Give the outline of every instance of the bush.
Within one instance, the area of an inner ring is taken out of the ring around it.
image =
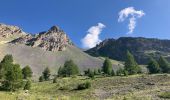
[[[80,83],[77,87],[77,90],[82,90],[87,89],[91,87],[91,83],[90,82],[86,82],[81,84]]]
[[[24,90],[30,90],[31,86],[31,82],[32,81],[28,80],[25,85],[24,88]]]
[[[163,93],[162,93],[158,96],[161,98],[163,98],[170,99],[170,92],[165,92]]]
[[[48,81],[50,78],[50,74],[51,76],[50,71],[50,70],[47,66],[43,72],[43,77],[45,81]]]
[[[57,78],[56,76],[53,80],[53,83],[57,83]]]
[[[39,82],[43,82],[44,81],[44,77],[42,76],[39,77]]]

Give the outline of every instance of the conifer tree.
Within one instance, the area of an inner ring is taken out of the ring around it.
[[[22,71],[19,64],[14,64],[14,65],[10,67],[5,75],[5,80],[2,85],[3,85],[3,88],[7,90],[14,91],[22,87],[23,82],[22,78],[23,76],[22,75]]]
[[[152,58],[150,58],[150,62],[148,64],[147,68],[148,68],[150,73],[159,73],[160,72],[160,68],[158,63],[157,62],[157,61]]]
[[[164,58],[161,56],[160,57],[158,61],[158,63],[163,73],[170,73],[170,65],[168,61]]]
[[[109,58],[106,58],[103,64],[103,65],[102,69],[105,74],[111,75],[112,69],[112,64]]]
[[[28,66],[24,67],[22,70],[23,78],[26,79],[32,77],[32,73],[33,73],[30,67]]]
[[[141,70],[134,58],[134,57],[128,50],[127,53],[125,64],[125,69],[128,73],[129,74],[131,75],[136,74],[140,72],[141,72]]]
[[[43,77],[45,81],[48,81],[50,78],[50,74],[51,76],[50,71],[50,70],[47,66],[43,72]]]

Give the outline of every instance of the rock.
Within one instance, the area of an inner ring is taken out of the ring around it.
[[[28,45],[34,47],[39,47],[47,51],[61,51],[66,50],[64,49],[68,46],[66,45],[73,45],[71,41],[68,37],[65,32],[58,27],[56,26],[51,27],[48,31],[42,32],[41,32],[38,34],[34,36],[30,35],[23,36],[19,38],[12,41],[11,43],[16,44],[23,44]]]
[[[21,36],[26,35],[26,33],[22,31],[19,27],[15,26],[8,25],[2,24],[0,24],[0,37],[7,38],[14,36],[20,35]]]

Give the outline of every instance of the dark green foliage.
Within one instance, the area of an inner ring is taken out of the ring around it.
[[[132,54],[128,51],[127,50],[127,55],[125,63],[125,70],[128,71],[129,76],[130,75],[136,74],[140,72],[141,72],[141,70],[137,63],[136,62]]]
[[[160,72],[160,68],[158,63],[157,62],[157,61],[152,58],[150,58],[150,62],[148,64],[147,68],[148,68],[150,73],[159,73]]]
[[[6,55],[3,59],[0,64],[0,79],[4,78],[6,73],[7,73],[7,72],[13,65],[13,59],[12,55]]]
[[[28,66],[24,67],[22,70],[23,78],[26,79],[32,77],[32,71],[30,67]]]
[[[74,60],[68,60],[70,61],[66,61],[63,68],[60,67],[58,71],[58,75],[61,76],[65,76],[63,77],[69,76],[70,77],[72,75],[78,75],[79,73],[79,69],[77,65],[72,61]]]
[[[43,76],[45,81],[48,81],[50,78],[50,74],[51,76],[50,71],[50,70],[47,66],[43,72]]]
[[[14,91],[22,87],[23,82],[22,78],[23,76],[22,75],[22,71],[20,67],[20,65],[16,64],[10,67],[5,75],[5,80],[2,84],[3,88],[6,90]]]
[[[44,77],[42,76],[39,77],[39,82],[43,82],[44,81]]]
[[[54,77],[53,82],[53,83],[57,83],[57,77]]]
[[[25,85],[24,88],[24,90],[30,90],[31,88],[31,82],[32,81],[28,80]]]
[[[115,71],[113,70],[112,69],[111,76],[115,76]]]
[[[82,90],[87,89],[91,87],[91,83],[90,82],[86,82],[81,84],[80,83],[77,87],[77,90]]]
[[[5,56],[1,62],[2,63],[13,63],[13,56],[8,54],[6,55]]]
[[[164,92],[160,94],[159,97],[162,98],[166,99],[170,99],[170,92]]]
[[[103,65],[102,69],[105,74],[110,75],[111,75],[112,69],[112,64],[109,58],[106,58],[103,64]]]
[[[164,58],[161,56],[160,57],[158,61],[158,63],[160,67],[161,68],[163,73],[170,73],[170,65],[168,61]]]

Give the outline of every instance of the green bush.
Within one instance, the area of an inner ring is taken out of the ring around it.
[[[163,93],[162,93],[158,96],[161,98],[163,98],[170,99],[170,92],[165,92]]]
[[[31,82],[32,81],[28,80],[25,85],[24,88],[24,90],[30,90],[31,86]]]
[[[39,77],[39,82],[43,82],[44,81],[44,77],[42,76]]]
[[[82,90],[87,89],[91,87],[91,83],[90,82],[86,82],[81,84],[80,83],[77,87],[77,90]]]
[[[56,76],[53,80],[53,83],[57,83],[57,78]]]

